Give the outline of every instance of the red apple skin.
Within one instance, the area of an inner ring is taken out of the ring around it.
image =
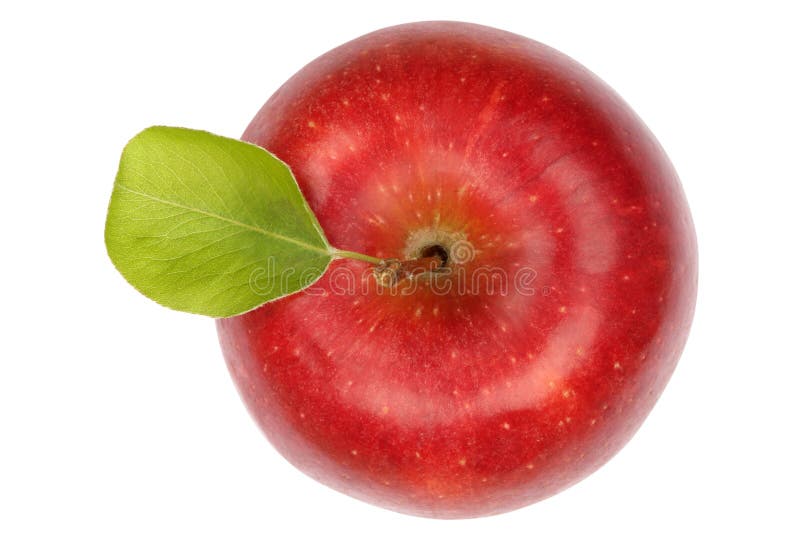
[[[216,323],[227,364],[248,409],[273,445],[293,464],[318,481],[359,499],[400,512],[438,518],[464,518],[505,512],[551,496],[589,475],[618,452],[643,422],[672,374],[688,335],[697,293],[697,247],[691,216],[676,173],[653,135],[618,95],[585,68],[548,46],[496,29],[462,23],[434,22],[396,26],[358,38],[314,60],[280,88],[255,117],[242,138],[264,147],[289,164],[332,246],[380,257],[404,257],[415,231],[435,229],[465,238],[476,253],[462,268],[498,267],[513,276],[522,266],[535,269],[534,293],[482,286],[468,295],[455,290],[440,295],[423,286],[411,295],[381,294],[373,284],[346,295],[339,291],[342,268],[360,277],[369,264],[338,259],[313,288]]]

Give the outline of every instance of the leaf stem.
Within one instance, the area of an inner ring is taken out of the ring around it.
[[[358,260],[367,262],[373,264],[380,264],[382,260],[378,258],[356,252],[336,249],[334,248],[332,251],[332,256],[336,259],[345,258]]]

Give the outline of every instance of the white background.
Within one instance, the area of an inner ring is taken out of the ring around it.
[[[799,423],[797,384],[800,373],[798,254],[800,226],[798,18],[784,3],[734,3],[559,2],[330,2],[320,6],[296,2],[223,2],[5,3],[0,12],[0,178],[2,339],[0,367],[0,532],[459,532],[797,532]],[[546,42],[585,64],[621,93],[657,135],[679,171],[695,217],[701,252],[701,288],[693,331],[678,370],[653,413],[631,443],[607,465],[580,484],[544,502],[495,518],[450,522],[421,519],[384,511],[331,491],[294,470],[267,444],[240,402],[224,366],[211,320],[164,310],[131,289],[109,263],[102,244],[105,212],[121,149],[131,136],[151,124],[183,125],[237,137],[268,96],[296,70],[331,47],[386,25],[425,19],[455,19],[495,26]]]

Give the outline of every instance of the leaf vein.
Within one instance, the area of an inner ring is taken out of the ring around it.
[[[331,256],[331,251],[327,248],[321,248],[312,244],[266,230],[261,228],[228,218],[218,214],[156,197],[140,191],[135,190],[117,183],[115,187],[122,190],[148,199],[152,201],[198,213],[224,221],[230,224],[239,226],[268,237],[284,241],[305,249],[314,251],[326,256]]]

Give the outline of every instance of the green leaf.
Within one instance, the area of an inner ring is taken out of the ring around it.
[[[289,168],[275,157],[258,146],[196,130],[167,127],[151,127],[134,137],[124,149],[110,202],[105,231],[105,242],[111,260],[127,281],[146,296],[169,308],[216,317],[236,315],[309,286],[322,275],[337,251],[330,247],[319,224],[304,198]]]

